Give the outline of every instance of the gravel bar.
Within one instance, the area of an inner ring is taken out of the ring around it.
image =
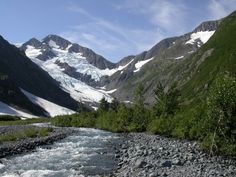
[[[218,156],[210,157],[206,154],[200,150],[198,143],[194,142],[182,141],[163,137],[155,135],[151,135],[143,133],[133,133],[125,135],[125,140],[117,151],[117,155],[116,155],[119,160],[118,168],[114,176],[123,177],[157,177],[161,176],[176,177],[222,177],[220,176],[235,177],[236,175],[236,161],[232,159],[228,159],[223,157]]]

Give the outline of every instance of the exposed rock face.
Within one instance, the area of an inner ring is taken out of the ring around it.
[[[89,63],[96,67],[100,69],[106,69],[106,68],[110,69],[115,68],[115,64],[107,60],[103,57],[102,56],[97,54],[90,49],[85,47],[83,47],[77,44],[73,44],[69,49],[69,52],[74,53],[72,52],[78,53],[82,53],[82,55],[86,58]]]
[[[64,73],[74,78],[78,79],[83,82],[87,83],[89,85],[93,86],[97,86],[97,82],[92,79],[90,75],[82,74],[78,72],[77,72],[75,68],[70,66],[66,63],[62,63],[59,61],[54,62],[63,69],[64,69]]]
[[[42,44],[38,39],[34,38],[31,39],[27,42],[23,44],[20,48],[25,51],[26,50],[28,45],[33,46],[38,49],[41,48],[42,48],[43,45]]]
[[[217,29],[220,24],[221,20],[218,20],[214,21],[209,21],[201,23],[197,28],[194,28],[196,29],[192,32],[205,31],[213,31]]]
[[[67,40],[59,36],[55,35],[49,35],[45,37],[42,41],[43,44],[46,44],[52,47],[54,42],[57,46],[59,46],[60,49],[64,49],[65,50],[70,44],[71,46],[71,42],[70,42]]]

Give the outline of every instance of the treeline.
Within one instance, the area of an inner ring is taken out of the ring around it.
[[[232,77],[223,75],[216,79],[207,93],[207,97],[196,104],[192,105],[184,105],[183,103],[180,90],[176,89],[178,85],[174,84],[167,90],[160,82],[154,91],[155,99],[155,103],[153,107],[146,107],[144,103],[144,87],[140,84],[137,88],[134,97],[134,102],[131,106],[127,106],[123,103],[119,103],[115,98],[110,104],[104,98],[100,101],[100,105],[97,111],[85,112],[82,110],[77,114],[66,116],[58,116],[52,119],[53,125],[62,126],[89,127],[102,129],[114,132],[140,132],[147,131],[156,134],[175,137],[183,139],[200,140],[204,149],[209,151],[211,154],[218,153],[232,156],[236,155],[236,79]]]

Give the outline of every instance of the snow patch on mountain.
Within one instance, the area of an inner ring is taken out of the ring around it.
[[[51,40],[48,42],[48,45],[53,48],[56,48],[57,49],[61,47],[57,45],[55,41]]]
[[[110,76],[118,71],[122,71],[123,70],[135,60],[133,59],[125,65],[122,66],[121,64],[118,68],[110,69],[108,69],[108,68],[104,70],[101,70],[104,75],[106,75]]]
[[[42,54],[41,49],[37,49],[33,46],[27,45],[27,48],[25,52],[28,57],[31,58],[35,58]]]
[[[11,107],[11,106],[8,105],[0,101],[0,115],[9,115],[22,117],[27,118],[35,118],[37,117],[28,113],[26,113],[24,112]]]
[[[75,111],[73,111],[67,108],[63,107],[51,102],[37,96],[33,95],[33,94],[26,91],[22,89],[21,90],[30,101],[35,104],[38,105],[44,109],[48,113],[50,117],[53,117],[59,115],[67,115],[75,113]]]
[[[204,45],[206,43],[214,33],[216,31],[198,31],[200,32],[193,33],[191,34],[190,39],[191,40],[189,40],[184,44],[193,44],[197,41],[196,40],[200,39]]]
[[[140,71],[140,70],[142,67],[143,66],[150,61],[154,59],[154,57],[151,58],[146,60],[140,61],[138,61],[135,65],[136,70],[133,71],[136,72]]]
[[[178,60],[179,59],[180,59],[184,58],[184,56],[181,56],[174,58]]]
[[[113,93],[117,91],[117,89],[113,89],[113,90],[106,91],[104,90],[100,90],[103,92],[109,94]]]

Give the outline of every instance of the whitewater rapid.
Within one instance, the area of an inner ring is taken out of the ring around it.
[[[19,155],[4,159],[0,160],[4,163],[0,165],[0,176],[3,177],[72,177],[77,176],[81,177],[86,176],[96,176],[107,175],[114,171],[117,165],[117,162],[115,156],[115,148],[119,141],[119,137],[112,133],[104,131],[92,129],[84,128],[78,128],[75,134],[71,135],[64,139],[51,145],[39,147],[33,152]]]

